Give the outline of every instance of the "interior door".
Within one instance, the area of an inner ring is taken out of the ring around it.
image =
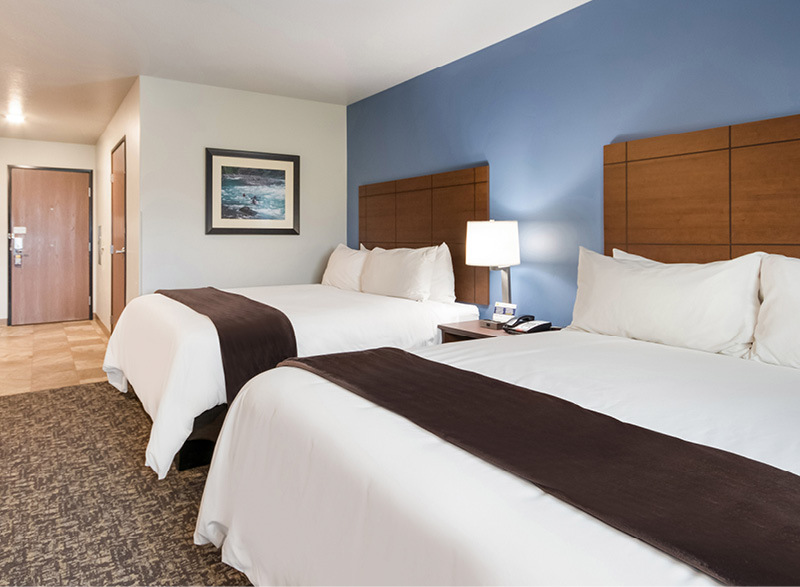
[[[111,328],[113,329],[126,303],[126,190],[125,186],[126,162],[126,149],[125,138],[113,150],[111,156],[111,268]]]
[[[10,167],[9,204],[10,235],[9,276],[9,325],[17,325],[91,319],[91,171],[63,170]]]

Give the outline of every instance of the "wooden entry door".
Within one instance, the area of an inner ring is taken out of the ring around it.
[[[92,319],[91,280],[91,171],[9,167],[9,231],[11,235],[9,263],[9,325]]]
[[[113,329],[126,304],[126,161],[126,149],[125,138],[112,150],[111,159],[111,254],[111,328]]]

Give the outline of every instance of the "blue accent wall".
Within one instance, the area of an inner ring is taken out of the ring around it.
[[[512,268],[512,294],[521,311],[563,325],[570,323],[576,288],[578,244],[601,252],[603,247],[603,144],[800,113],[800,0],[595,0],[490,47],[347,107],[348,171],[348,244],[358,245],[358,185],[450,170],[486,163],[490,165],[491,218],[519,220],[522,264]],[[499,274],[492,272],[492,301],[500,298]]]

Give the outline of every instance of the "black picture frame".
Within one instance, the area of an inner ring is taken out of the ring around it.
[[[300,207],[300,156],[291,155],[211,148],[206,148],[206,234],[252,234],[299,235]]]

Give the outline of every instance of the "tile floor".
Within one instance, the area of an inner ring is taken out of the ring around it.
[[[101,368],[108,337],[97,321],[77,321],[73,322],[18,326],[0,326],[0,396],[107,380]]]

